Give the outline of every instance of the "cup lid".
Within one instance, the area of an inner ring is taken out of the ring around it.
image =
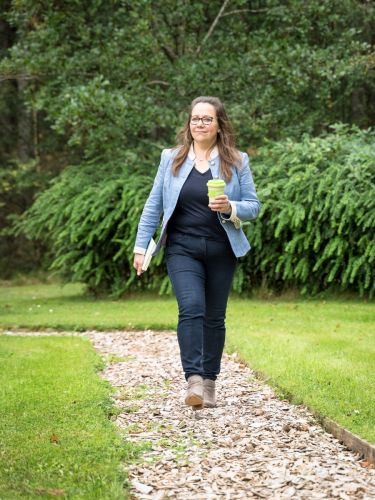
[[[212,188],[217,187],[221,187],[225,186],[225,181],[221,179],[211,179],[207,182],[207,186]]]

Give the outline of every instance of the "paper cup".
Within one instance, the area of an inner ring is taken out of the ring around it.
[[[208,196],[210,201],[216,197],[216,196],[223,195],[224,193],[225,184],[224,180],[218,179],[212,179],[207,182],[208,194]]]

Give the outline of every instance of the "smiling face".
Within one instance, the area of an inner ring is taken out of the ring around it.
[[[214,106],[208,103],[201,102],[195,105],[192,110],[191,116],[190,127],[190,131],[193,138],[195,142],[199,143],[203,146],[210,146],[216,143],[217,135],[219,127],[217,119],[216,110]],[[198,118],[213,118],[212,122],[208,125],[205,125],[200,119],[197,124],[191,123],[191,121]]]

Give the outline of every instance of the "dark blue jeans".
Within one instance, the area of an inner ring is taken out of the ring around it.
[[[177,333],[180,350],[181,360],[186,380],[190,375],[198,374],[205,378],[215,380],[220,372],[221,361],[225,340],[225,320],[228,297],[237,260],[231,248],[229,241],[216,241],[194,236],[178,233],[173,233],[167,238],[166,259],[167,269],[178,304],[179,314]]]

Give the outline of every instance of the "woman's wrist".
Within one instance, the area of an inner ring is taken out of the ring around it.
[[[229,201],[228,199],[228,206],[226,210],[222,212],[223,214],[227,215],[231,215],[232,211],[232,206],[230,202]]]
[[[133,252],[134,254],[138,254],[143,255],[146,253],[146,249],[144,249],[140,247],[135,246]]]

